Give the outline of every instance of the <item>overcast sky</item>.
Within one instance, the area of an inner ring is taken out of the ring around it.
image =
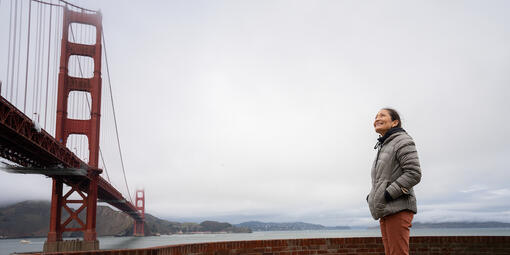
[[[393,107],[401,113],[403,126],[416,142],[422,168],[423,180],[415,187],[419,211],[414,221],[431,222],[466,220],[510,222],[510,133],[510,21],[508,1],[258,1],[73,1],[84,7],[101,10],[124,159],[130,188],[144,187],[146,191],[146,212],[167,219],[193,220],[210,219],[237,223],[249,220],[286,222],[302,221],[327,225],[375,225],[365,200],[370,188],[370,168],[376,153],[373,147],[378,136],[372,126],[375,115],[381,107]],[[29,199],[50,199],[51,181],[45,177],[8,174],[0,171],[0,204]],[[7,59],[6,26],[2,25],[0,59]],[[122,188],[121,168],[110,167],[113,183]],[[1,1],[1,14],[7,13],[8,1]],[[1,62],[0,80],[5,80],[5,63]],[[107,80],[103,69],[103,87]]]

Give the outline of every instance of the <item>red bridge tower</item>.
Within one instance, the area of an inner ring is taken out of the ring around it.
[[[134,227],[134,236],[144,236],[144,229],[145,209],[145,194],[143,189],[136,191],[136,195],[135,206],[142,216],[142,220],[138,221],[139,220],[135,220]]]
[[[66,145],[69,135],[74,134],[86,135],[88,139],[89,149],[87,180],[72,187],[69,192],[63,195],[63,179],[68,177],[53,177],[53,182],[50,223],[50,228],[45,245],[45,251],[61,251],[65,245],[62,239],[63,232],[83,232],[83,241],[76,248],[82,250],[92,250],[100,248],[96,233],[96,214],[98,190],[98,177],[101,172],[98,168],[100,127],[101,99],[101,88],[102,84],[101,73],[101,51],[102,17],[100,13],[93,13],[77,12],[64,8],[59,77],[58,84],[56,131],[55,136],[56,140]],[[89,92],[91,99],[91,110],[90,119],[81,120],[68,118],[68,99],[71,91]],[[70,57],[74,55],[90,57],[94,63],[93,78],[81,78],[68,76]],[[90,25],[96,27],[95,44],[91,45],[69,42],[70,28],[71,23]],[[67,220],[61,221],[62,209],[68,212],[69,216]],[[82,212],[86,212],[85,223],[77,216]],[[72,199],[68,198],[75,192],[79,195],[80,199]],[[73,210],[68,204],[78,204],[78,210]],[[79,227],[68,227],[72,221],[76,222]],[[86,190],[86,194],[79,190]]]

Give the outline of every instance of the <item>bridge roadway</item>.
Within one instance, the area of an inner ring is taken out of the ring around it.
[[[87,173],[99,169],[92,169],[72,152],[64,145],[58,141],[43,129],[38,130],[31,119],[0,95],[0,156],[18,164],[24,167],[13,167],[10,172],[22,173],[41,174],[50,177],[59,177],[66,185],[79,187],[80,191],[87,192],[87,187],[90,179]],[[131,202],[124,198],[122,194],[107,181],[99,175],[98,186],[98,200],[109,204],[129,215],[135,220],[143,220],[142,215]]]

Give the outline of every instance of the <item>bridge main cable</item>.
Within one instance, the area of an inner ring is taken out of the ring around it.
[[[117,121],[116,116],[114,104],[113,95],[111,86],[111,82],[109,68],[109,64],[107,54],[105,39],[103,30],[101,30],[103,45],[104,50],[106,67],[108,79],[111,101],[113,113],[115,127],[117,143],[119,151],[120,158],[122,170],[124,175],[124,179],[130,201],[133,203],[130,193],[127,181],[122,153],[121,148],[118,129]]]

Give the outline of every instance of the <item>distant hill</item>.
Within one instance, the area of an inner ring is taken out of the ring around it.
[[[510,228],[510,223],[507,223],[491,221],[489,222],[453,222],[431,223],[412,222],[413,228]]]
[[[254,231],[288,231],[311,230],[316,230],[339,229],[351,229],[346,226],[328,227],[322,226],[324,225],[306,223],[302,222],[277,223],[269,222],[270,223],[256,221],[252,221],[246,222],[234,225],[240,227],[248,228]]]
[[[50,202],[46,201],[25,201],[19,203],[0,208],[0,237],[12,238],[23,237],[42,237],[46,236],[49,229],[50,207]],[[182,223],[163,220],[146,213],[145,215],[146,219],[144,230],[146,235],[183,233],[206,232],[250,233],[250,228],[236,227],[228,223],[223,223],[212,221],[205,221],[199,224],[195,223]],[[114,210],[107,206],[97,206],[96,232],[99,236],[118,235],[132,235],[134,222],[132,218],[121,212]],[[75,236],[81,233],[65,233],[65,236]],[[67,218],[67,214],[64,209],[63,214],[63,218]],[[84,219],[84,214],[80,214],[80,218]]]
[[[494,221],[482,222],[473,222],[464,221],[460,222],[446,222],[432,223],[412,222],[412,228],[417,229],[428,229],[449,228],[510,228],[510,223],[498,222]],[[380,226],[372,226],[374,227],[369,227],[369,229],[376,229]]]
[[[45,201],[27,201],[1,208],[0,209],[0,236],[7,237],[37,237],[46,235],[49,227],[50,209],[50,203]]]

